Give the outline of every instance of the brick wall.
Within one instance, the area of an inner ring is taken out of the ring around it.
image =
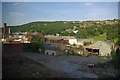
[[[5,52],[25,52],[25,48],[27,44],[28,44],[30,43],[25,44],[27,43],[16,43],[12,44],[3,44],[2,47],[2,51]]]

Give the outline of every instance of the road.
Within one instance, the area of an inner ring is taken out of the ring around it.
[[[71,77],[72,78],[98,78],[98,75],[94,74],[95,73],[83,72],[77,70],[77,69],[82,67],[84,64],[84,67],[87,67],[87,64],[90,63],[96,63],[100,61],[102,63],[107,62],[105,61],[109,61],[107,60],[96,57],[89,57],[73,56],[53,56],[41,54],[31,53],[18,53],[29,58],[46,66],[50,68],[59,72],[62,72],[66,74],[66,75]]]

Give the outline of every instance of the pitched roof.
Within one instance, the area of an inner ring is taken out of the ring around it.
[[[110,44],[105,41],[99,41],[95,42],[95,43],[85,47],[88,48],[97,48],[95,49],[100,48],[105,48],[107,45],[110,46],[112,45]]]
[[[28,37],[32,37],[33,34],[30,33],[25,36],[27,38]]]
[[[61,37],[65,40],[72,39],[77,39],[73,36],[63,36]]]
[[[87,42],[92,41],[94,41],[94,39],[77,39],[78,42],[82,42],[87,41]]]
[[[43,37],[45,36],[40,33],[39,33],[36,35]]]
[[[27,38],[28,37],[32,37],[32,35],[37,35],[43,37],[45,36],[40,33],[34,34],[30,33],[25,36]]]
[[[58,46],[54,46],[50,44],[44,44],[43,47],[44,49],[51,50],[57,50],[58,48]]]

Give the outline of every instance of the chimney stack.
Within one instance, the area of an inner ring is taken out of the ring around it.
[[[6,23],[4,23],[4,39],[6,39]]]
[[[10,31],[10,27],[8,32],[10,35],[11,32]]]

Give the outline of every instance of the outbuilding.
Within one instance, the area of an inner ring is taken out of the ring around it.
[[[84,48],[85,54],[90,55],[98,55],[103,56],[112,55],[110,54],[112,49],[113,49],[113,44],[111,43],[106,42],[108,41],[97,41],[97,42],[91,45],[87,46]]]
[[[56,46],[49,44],[44,44],[43,47],[45,50],[45,54],[50,55],[57,55],[57,52],[58,46]]]

